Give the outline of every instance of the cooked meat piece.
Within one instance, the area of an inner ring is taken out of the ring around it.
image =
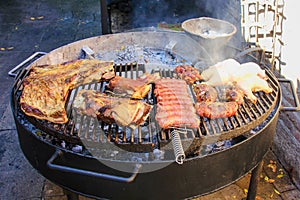
[[[117,76],[111,80],[107,86],[107,89],[111,90],[113,93],[120,94],[124,94],[124,95],[132,97],[132,98],[141,99],[143,98],[147,95],[151,88],[151,86],[142,82],[138,81],[132,79],[119,76]]]
[[[159,73],[152,74],[146,73],[141,76],[135,80],[132,79],[119,76],[115,76],[114,78],[110,80],[109,85],[108,83],[107,88],[115,93],[129,95],[131,98],[140,99],[144,98],[148,93],[151,88],[149,84],[160,78]]]
[[[178,77],[184,80],[189,84],[193,84],[197,81],[203,80],[203,79],[198,70],[195,68],[189,65],[180,65],[175,68],[175,71]]]
[[[224,91],[225,89],[224,93],[221,98],[222,99],[229,102],[231,101],[235,102],[239,105],[243,104],[244,100],[244,95],[245,97],[244,91],[239,88],[236,83],[236,82],[232,83],[229,83],[225,86]]]
[[[167,103],[172,102],[174,104],[185,104],[185,102],[187,102],[191,101],[190,97],[180,97],[180,95],[173,95],[175,94],[170,95],[167,93],[165,93],[159,96],[157,96],[157,103],[162,105],[165,102],[169,102]]]
[[[252,103],[256,103],[257,99],[257,97],[252,93],[262,91],[266,93],[270,93],[273,91],[271,87],[268,85],[267,81],[255,75],[252,76],[250,76],[244,77],[238,80],[237,81],[236,83],[238,87],[242,90],[247,97]]]
[[[94,81],[98,81],[101,79],[105,80],[109,80],[115,76],[115,72],[113,66],[113,61],[90,60],[86,59],[80,60],[74,60],[59,64],[47,65],[32,66],[30,69],[30,75],[25,79],[45,77],[49,76],[53,77],[59,75],[59,77],[63,76],[68,82],[71,79],[76,79],[78,82],[75,87],[76,87],[82,84],[80,81],[84,79],[84,82],[88,83]]]
[[[197,102],[195,106],[197,113],[199,116],[208,118],[212,119],[219,118],[223,118],[230,117],[235,115],[238,109],[238,104],[235,102]]]
[[[249,76],[256,75],[263,79],[267,79],[266,78],[265,70],[261,69],[261,67],[257,64],[253,62],[249,62],[241,64],[241,70],[240,68],[241,74],[237,77]]]
[[[23,82],[23,90],[20,99],[21,110],[28,116],[32,116],[38,119],[47,120],[54,123],[66,123],[68,120],[65,108],[65,104],[70,90],[80,85],[92,82],[98,82],[102,79],[111,79],[115,74],[113,66],[113,62],[109,62],[96,60],[78,60],[66,63],[54,65],[34,66],[30,69],[30,75],[25,78]]]
[[[205,81],[205,83],[212,86],[216,86],[223,85],[229,82],[230,81],[232,81],[232,75],[237,72],[240,67],[240,63],[233,59],[226,59],[225,61],[219,62],[205,70],[201,73],[201,75]]]
[[[164,129],[172,127],[184,127],[195,128],[199,127],[200,122],[196,114],[196,111],[193,104],[192,100],[188,91],[186,82],[184,80],[174,79],[161,79],[155,82],[155,88],[154,93],[157,98],[157,109],[155,118],[158,122],[159,126]]]
[[[210,102],[215,102],[218,96],[217,90],[213,87],[206,84],[203,84],[202,83],[195,85],[193,88],[196,95],[197,102],[203,102],[201,101]]]
[[[195,109],[189,105],[182,103],[178,103],[177,101],[175,105],[174,103],[172,104],[159,102],[157,105],[158,105],[157,111],[158,110],[159,112],[157,113],[157,117],[159,116],[163,116],[168,115],[173,116],[171,115],[175,116],[177,115],[182,117],[187,116],[191,115],[189,114],[195,112]],[[173,102],[175,101],[170,101]],[[162,112],[159,111],[161,110]],[[180,112],[183,111],[185,112]],[[161,109],[162,108],[164,109]]]
[[[158,85],[155,87],[159,90],[154,91],[156,92],[156,95],[159,95],[159,93],[170,93],[168,94],[176,93],[185,92],[186,90],[186,88],[177,87],[182,85],[171,85],[167,88],[163,87],[161,87]],[[169,83],[165,82],[168,84],[171,84]]]
[[[266,77],[265,72],[265,71],[260,68],[260,66],[255,63],[251,62],[246,63],[242,64],[239,63],[233,59],[228,59],[221,62],[219,62],[205,70],[201,74],[206,84],[213,86],[218,86],[227,84],[227,83],[236,81],[236,82],[242,78],[250,76],[258,76],[264,78]]]
[[[190,128],[195,128],[199,127],[199,126],[200,121],[198,120],[195,120],[194,116],[195,115],[187,116],[175,116],[165,115],[167,116],[157,117],[156,118],[156,119],[159,123],[160,127],[164,128],[164,129],[173,127],[178,128],[178,127],[182,127],[186,126]],[[191,120],[191,118],[194,119],[194,121]]]
[[[150,113],[152,106],[144,102],[137,100],[133,100],[129,98],[119,98],[108,96],[98,91],[90,90],[80,90],[75,98],[73,103],[73,107],[78,113],[87,115],[92,117],[96,117],[100,120],[106,123],[116,123],[121,126],[129,127],[133,129],[137,128],[137,126],[142,124],[146,120]]]

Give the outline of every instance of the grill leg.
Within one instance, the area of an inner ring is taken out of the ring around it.
[[[263,162],[262,160],[252,171],[251,178],[250,177],[250,182],[248,190],[248,194],[246,200],[255,200],[257,191],[257,188],[261,172],[262,172]]]
[[[68,190],[64,189],[63,190],[64,194],[66,195],[68,200],[79,200],[79,195]]]

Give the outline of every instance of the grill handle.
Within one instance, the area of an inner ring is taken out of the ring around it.
[[[141,164],[135,164],[135,167],[130,177],[122,177],[114,175],[111,175],[103,173],[96,172],[80,169],[73,168],[71,167],[54,164],[54,161],[59,157],[63,155],[63,152],[60,150],[56,150],[56,151],[47,162],[47,166],[51,169],[59,171],[77,174],[89,176],[97,178],[100,178],[114,181],[121,182],[129,183],[134,181],[142,166]]]
[[[293,80],[289,80],[284,78],[278,78],[278,81],[281,82],[289,83],[290,85],[294,100],[294,105],[296,106],[286,107],[288,106],[283,106],[281,107],[281,111],[299,111],[300,109],[299,103],[299,99],[297,95],[297,92],[292,81]]]
[[[8,75],[14,77],[18,76],[17,75],[16,71],[20,68],[22,67],[29,62],[30,62],[37,57],[43,56],[44,55],[48,53],[45,52],[36,52],[30,56],[15,67],[8,72]]]

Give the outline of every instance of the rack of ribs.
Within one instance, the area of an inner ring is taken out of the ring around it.
[[[160,127],[165,129],[173,127],[177,128],[181,127],[196,128],[200,126],[200,121],[196,113],[190,94],[189,94],[186,82],[184,80],[164,78],[156,81],[155,84],[154,94],[155,94],[157,101],[157,109],[155,118],[157,121]]]

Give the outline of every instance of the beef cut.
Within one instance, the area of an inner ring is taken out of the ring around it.
[[[115,74],[112,61],[88,60],[78,60],[60,64],[51,65],[35,66],[31,67],[29,76],[26,77],[23,82],[23,88],[20,100],[21,109],[26,115],[34,117],[38,119],[51,121],[50,122],[62,124],[68,121],[65,105],[69,93],[72,89],[81,85],[93,82],[99,82],[102,80],[108,80],[115,76]]]

